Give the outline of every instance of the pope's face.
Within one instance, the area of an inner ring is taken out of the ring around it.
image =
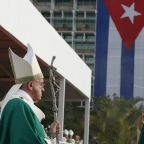
[[[42,79],[40,80],[38,80],[32,81],[32,98],[34,102],[36,102],[40,101],[42,97],[42,93],[44,90],[44,80]]]

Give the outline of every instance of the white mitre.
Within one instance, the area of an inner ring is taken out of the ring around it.
[[[15,93],[18,91],[22,84],[23,84],[27,82],[32,80],[36,80],[43,79],[44,77],[42,73],[36,57],[34,52],[30,45],[28,43],[27,48],[27,52],[23,59],[17,55],[9,48],[9,56],[13,72],[15,81],[16,84],[12,86],[8,92],[7,93],[5,97],[0,103],[1,111],[1,115],[4,108],[8,101],[16,97]],[[42,116],[44,118],[45,116],[41,110],[42,113],[41,114],[39,110],[38,113],[37,118],[38,116],[40,120]]]

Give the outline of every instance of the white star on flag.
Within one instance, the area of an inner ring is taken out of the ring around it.
[[[133,3],[133,5],[132,3],[130,7],[128,7],[122,4],[121,6],[122,6],[125,11],[123,15],[122,14],[121,19],[126,18],[124,17],[128,17],[132,23],[133,25],[134,21],[134,17],[137,16],[142,15],[142,14],[136,11],[135,10],[135,3]]]

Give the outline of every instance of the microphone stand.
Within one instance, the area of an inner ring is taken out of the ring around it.
[[[58,85],[55,80],[55,75],[54,77],[53,71],[57,69],[53,67],[53,63],[56,57],[54,56],[53,56],[51,61],[51,65],[49,70],[49,74],[50,84],[52,95],[53,106],[52,110],[54,113],[54,121],[57,121],[58,119],[57,115],[58,111],[58,109],[56,101],[56,94],[59,90],[60,89]],[[56,134],[56,144],[59,144],[58,134],[57,136]]]

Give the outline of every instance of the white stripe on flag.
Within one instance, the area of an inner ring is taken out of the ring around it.
[[[135,42],[135,56],[134,71],[134,97],[135,97],[139,96],[144,98],[144,28],[139,35]]]
[[[118,96],[120,96],[120,81],[121,65],[121,56],[122,42],[119,34],[110,16],[109,31],[108,48],[107,66],[107,78],[106,93],[107,95],[111,95],[116,94]]]

